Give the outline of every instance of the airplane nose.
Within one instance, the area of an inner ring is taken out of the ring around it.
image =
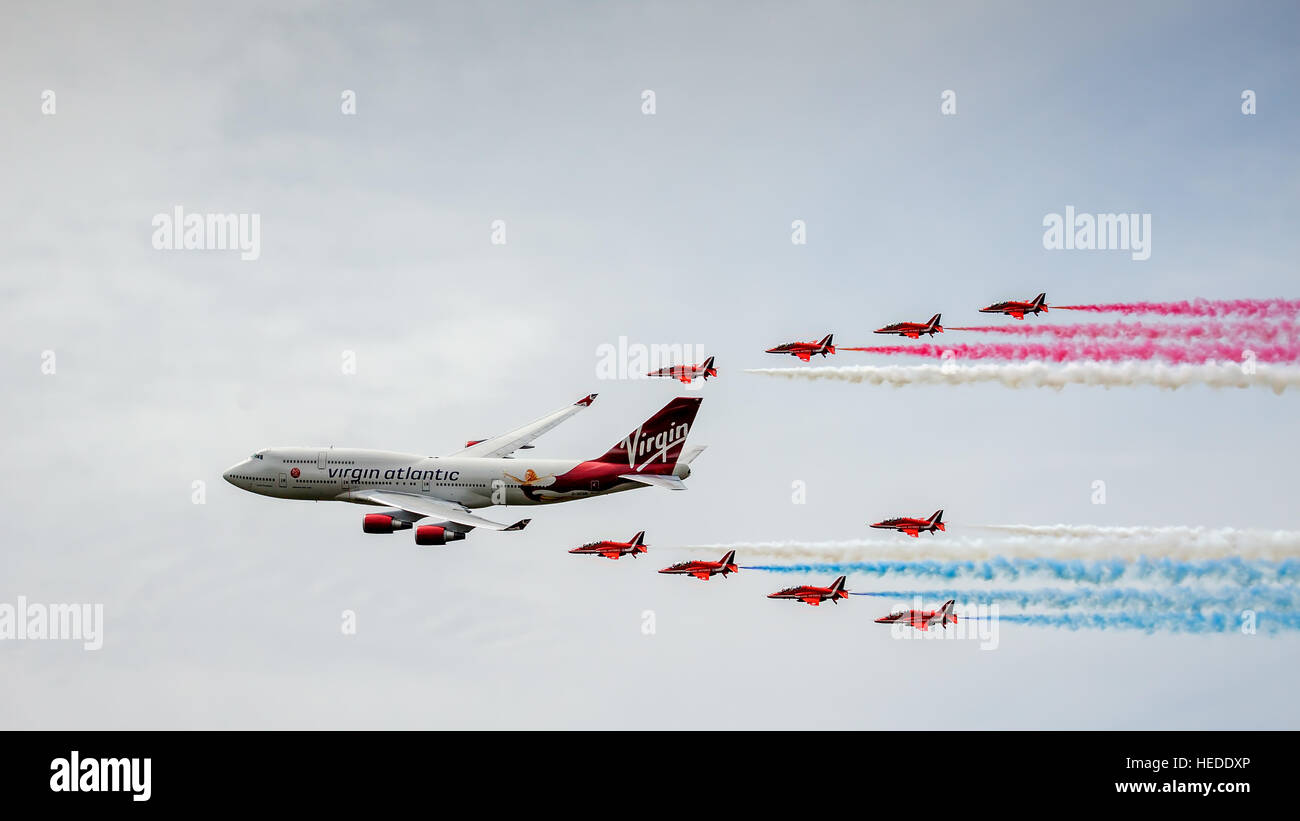
[[[233,485],[236,484],[235,476],[244,463],[243,461],[232,466],[223,472],[222,478]]]

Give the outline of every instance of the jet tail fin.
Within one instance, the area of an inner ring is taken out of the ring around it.
[[[638,531],[629,543],[633,547],[642,546],[644,542],[645,531]]]
[[[845,586],[847,577],[842,575],[833,582],[830,588],[832,594],[843,592]]]
[[[1046,295],[1044,291],[1036,297],[1033,302],[1033,307],[1037,310],[1041,310],[1044,312],[1048,312],[1048,306],[1045,305],[1045,299]]]
[[[957,615],[953,612],[956,600],[948,600],[943,606],[940,611],[942,618],[942,625],[946,628],[947,623],[957,623]]]
[[[730,550],[721,559],[720,563],[724,568],[735,563],[735,558],[736,550]]]
[[[825,336],[818,345],[830,353],[836,353],[833,343],[833,333]]]
[[[671,401],[659,411],[594,461],[614,464],[625,463],[635,472],[653,474],[671,474],[683,450],[686,439],[702,401],[701,397],[678,397]]]

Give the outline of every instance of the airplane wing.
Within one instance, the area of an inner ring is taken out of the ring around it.
[[[797,358],[798,358],[802,361],[806,362],[810,361],[811,354],[805,351],[801,351],[796,353]]]
[[[507,456],[552,429],[571,416],[591,405],[598,394],[591,394],[573,404],[542,417],[514,430],[476,443],[450,455],[490,458]]]
[[[521,529],[527,522],[511,524],[500,523],[474,515],[464,505],[427,495],[385,490],[363,490],[351,492],[351,498],[393,507],[423,516],[434,517],[470,527],[480,527],[493,530]]]

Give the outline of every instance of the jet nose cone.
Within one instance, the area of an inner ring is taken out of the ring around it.
[[[223,472],[222,477],[225,481],[237,486],[237,482],[236,478],[241,468],[246,463],[242,462],[231,466]]]

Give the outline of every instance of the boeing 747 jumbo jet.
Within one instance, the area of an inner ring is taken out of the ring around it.
[[[507,524],[480,517],[470,511],[495,505],[534,505],[588,498],[645,486],[684,490],[691,463],[705,447],[683,448],[702,399],[678,397],[602,455],[591,460],[516,458],[510,455],[594,402],[594,394],[503,435],[473,442],[460,451],[439,458],[375,450],[294,447],[262,449],[222,474],[235,487],[273,498],[325,501],[341,501],[389,508],[363,517],[365,533],[387,533],[408,529],[428,517],[436,522],[416,527],[416,544],[439,545],[462,538],[475,527],[497,530],[522,530],[530,519]]]

